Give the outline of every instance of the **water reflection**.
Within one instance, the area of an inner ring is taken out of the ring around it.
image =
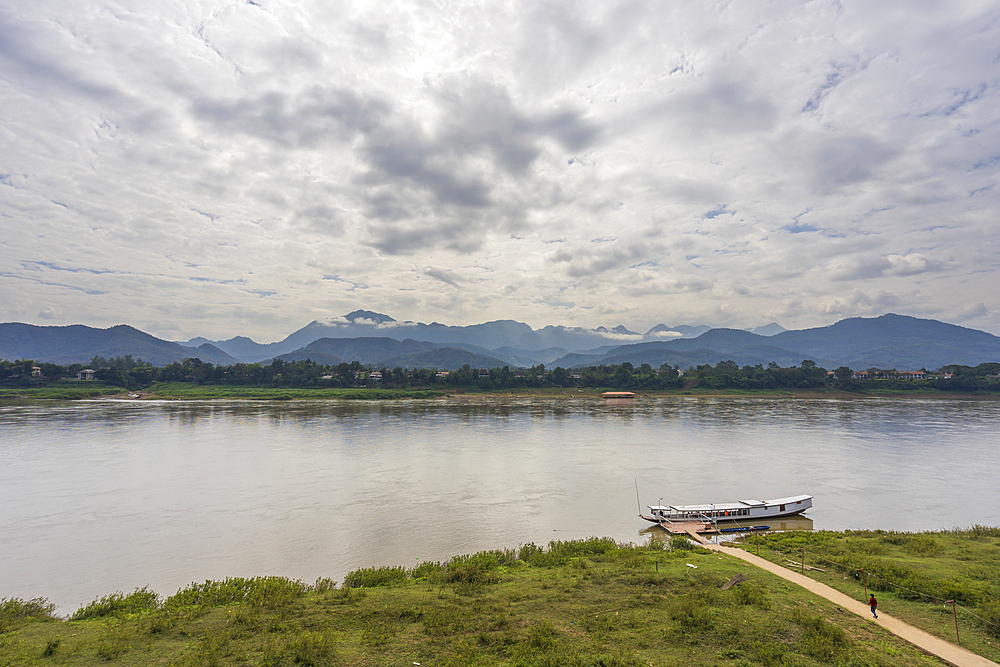
[[[990,447],[1000,418],[1000,402],[897,400],[813,400],[677,397],[608,402],[598,398],[510,396],[497,399],[370,401],[307,401],[115,402],[0,404],[0,532],[0,597],[48,597],[71,608],[109,592],[147,585],[167,594],[193,580],[267,574],[338,579],[356,566],[408,564],[486,549],[600,535],[625,541],[648,538],[636,513],[635,483],[647,505],[661,496],[672,505],[810,493],[816,499],[808,519],[822,529],[867,528],[918,530],[1000,522],[1000,495],[992,472],[1000,466],[1000,448]]]

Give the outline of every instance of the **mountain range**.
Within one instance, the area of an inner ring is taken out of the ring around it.
[[[84,326],[44,327],[18,323],[0,324],[0,358],[24,358],[63,364],[88,362],[95,354],[106,357],[130,354],[159,366],[191,356],[216,364],[305,359],[327,364],[356,361],[379,366],[413,368],[438,368],[520,366],[574,367],[621,363],[689,366],[731,360],[742,366],[775,363],[786,368],[808,359],[830,370],[843,365],[860,370],[873,367],[903,370],[935,369],[948,364],[975,365],[1000,359],[1000,336],[934,320],[891,314],[873,318],[849,318],[825,327],[789,331],[776,324],[752,331],[682,325],[670,327],[659,325],[642,334],[621,327],[590,329],[552,325],[536,330],[521,322],[503,320],[462,327],[397,321],[388,316],[363,309],[344,316],[310,323],[277,343],[260,344],[241,336],[220,342],[198,337],[184,343],[165,341],[123,324],[103,330]]]
[[[20,323],[2,323],[0,327],[0,357],[11,360],[26,359],[63,365],[89,362],[96,354],[106,358],[128,355],[145,360],[157,366],[161,366],[188,357],[195,357],[217,365],[227,365],[238,363],[238,359],[206,342],[193,346],[189,346],[160,339],[127,325],[120,325],[104,329],[93,328],[82,325],[60,326],[39,326]]]
[[[563,350],[562,354],[605,346],[646,341],[693,337],[708,331],[711,327],[682,325],[671,327],[661,324],[642,334],[631,331],[624,327],[588,329],[550,325],[536,331],[526,324],[510,320],[500,320],[466,326],[452,326],[436,323],[400,322],[387,315],[365,310],[358,310],[344,316],[313,321],[277,343],[259,344],[245,337],[236,337],[228,340],[214,341],[199,337],[181,344],[191,347],[210,344],[231,355],[247,362],[263,361],[296,351],[321,338],[391,338],[397,340],[408,339],[442,345],[473,345],[482,351],[509,348],[527,353],[525,365],[542,362],[532,353],[550,348]],[[769,326],[783,330],[777,323]]]

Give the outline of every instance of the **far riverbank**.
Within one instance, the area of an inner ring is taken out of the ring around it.
[[[77,382],[44,387],[0,388],[0,401],[25,400],[77,400],[100,399],[130,400],[362,400],[437,399],[457,399],[500,400],[525,397],[545,399],[587,398],[622,401],[630,399],[601,399],[601,394],[613,390],[609,388],[523,388],[502,391],[427,387],[400,389],[373,387],[343,388],[313,387],[251,387],[239,385],[219,385],[175,382],[155,384],[149,387],[132,391],[122,391],[120,387],[94,382],[85,384]],[[900,398],[962,400],[1000,400],[1000,392],[954,392],[927,387],[913,390],[877,389],[861,391],[846,391],[834,388],[770,389],[709,389],[705,388],[642,390],[635,390],[635,400],[682,397],[773,398],[852,400],[874,398]]]

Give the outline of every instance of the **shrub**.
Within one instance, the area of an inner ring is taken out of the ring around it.
[[[48,602],[47,598],[35,598],[28,600],[18,598],[0,599],[0,633],[5,632],[15,621],[27,619],[44,620],[53,619],[56,605]]]
[[[190,606],[198,606],[213,607],[245,602],[253,606],[272,607],[283,605],[306,592],[310,587],[298,580],[291,580],[281,577],[266,577],[242,578],[236,577],[218,581],[207,581],[202,584],[192,584],[166,600],[165,608],[174,609]]]
[[[425,578],[430,579],[439,573],[443,571],[443,567],[440,563],[427,561],[415,567],[411,570],[410,575],[413,579]]]
[[[532,562],[533,558],[544,553],[544,549],[531,542],[520,546],[518,553],[518,559],[526,563]]]
[[[690,551],[696,548],[686,536],[674,535],[669,539],[669,545],[671,550]]]
[[[362,568],[348,573],[345,577],[343,586],[349,588],[367,588],[398,585],[406,581],[408,575],[406,569],[398,566],[393,567],[383,566],[382,567]]]
[[[71,616],[71,620],[81,620],[108,616],[115,617],[147,611],[155,610],[161,608],[161,601],[159,595],[145,586],[128,595],[118,592],[103,597],[90,603],[79,609]]]
[[[322,577],[317,579],[312,587],[315,592],[324,592],[328,590],[332,590],[336,588],[337,582],[329,578]]]
[[[550,554],[562,556],[569,558],[579,556],[590,556],[605,555],[619,548],[618,544],[611,538],[590,537],[584,540],[566,541],[550,541],[548,550]]]
[[[310,587],[298,580],[291,580],[280,577],[260,577],[253,580],[253,584],[248,591],[244,602],[253,607],[257,607],[273,609],[288,605],[296,598],[303,595]]]
[[[474,586],[495,583],[499,580],[496,570],[500,567],[512,564],[517,559],[514,551],[485,551],[468,556],[457,556],[448,562],[444,577],[445,582],[465,584]]]

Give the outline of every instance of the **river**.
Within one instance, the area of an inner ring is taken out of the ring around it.
[[[878,528],[909,531],[1000,524],[999,401],[895,399],[815,400],[810,399],[678,397],[622,401],[522,398],[417,401],[159,402],[99,401],[0,405],[0,597],[47,597],[66,614],[101,595],[146,586],[166,595],[191,582],[235,576],[279,575],[311,581],[321,576],[337,579],[361,566],[417,564],[481,550],[596,536],[642,543],[648,525],[637,517],[636,485],[643,504],[712,502],[813,494],[815,507],[808,514],[817,529]]]

